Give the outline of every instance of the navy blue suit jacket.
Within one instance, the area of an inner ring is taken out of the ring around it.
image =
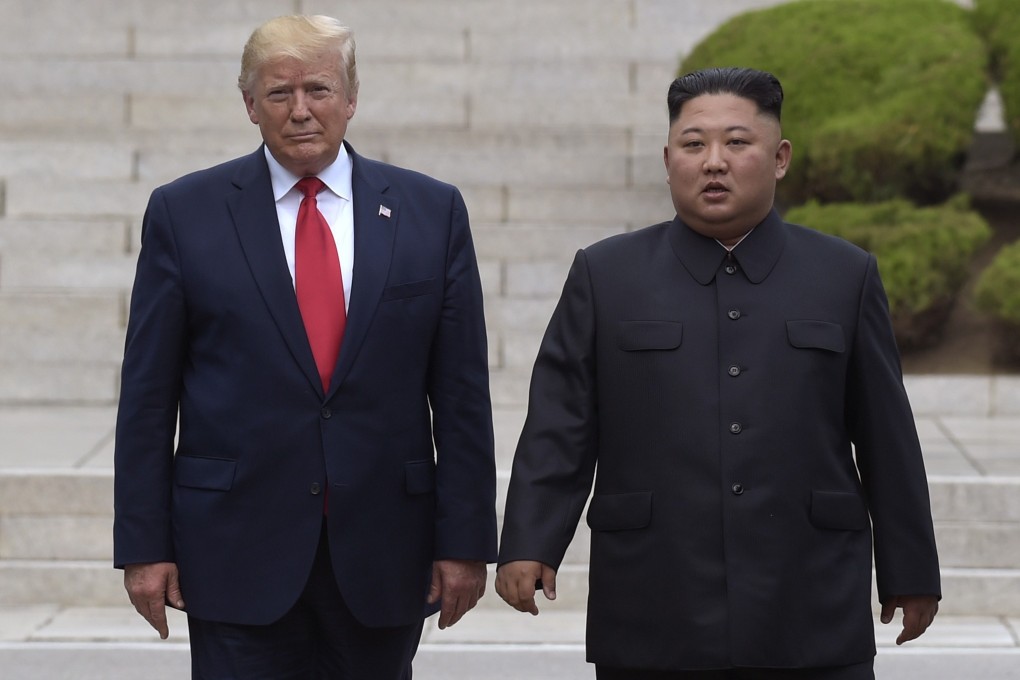
[[[141,248],[131,302],[118,417],[115,462],[115,565],[173,560],[178,564],[187,610],[198,618],[246,624],[272,623],[297,600],[309,573],[323,522],[323,495],[328,486],[329,540],[337,582],[351,610],[365,625],[402,626],[422,618],[433,559],[495,560],[495,478],[485,330],[480,282],[464,203],[457,189],[426,176],[362,158],[353,152],[354,266],[345,337],[328,393],[323,393],[284,256],[267,163],[261,148],[251,155],[184,177],[153,192],[144,219]]]

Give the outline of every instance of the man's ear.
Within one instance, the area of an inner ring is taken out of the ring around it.
[[[351,120],[355,113],[357,105],[357,95],[349,99],[346,105],[346,114],[347,120]]]
[[[776,156],[776,165],[775,176],[776,180],[782,179],[786,174],[792,159],[792,145],[790,141],[786,139],[782,139],[777,147]]]
[[[668,144],[663,147],[663,157],[664,165],[666,169],[666,183],[669,184],[670,183],[669,172],[669,148]]]
[[[259,123],[258,116],[254,106],[254,99],[248,91],[242,91],[242,96],[245,104],[249,119],[252,123],[257,125]]]

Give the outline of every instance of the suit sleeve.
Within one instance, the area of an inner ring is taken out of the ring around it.
[[[585,251],[579,251],[571,268],[561,296],[540,347],[531,382],[528,415],[515,455],[505,512],[499,561],[536,560],[558,569],[575,530],[591,489],[597,459],[597,422],[595,356],[595,316],[593,295]]]
[[[116,429],[114,501],[114,563],[118,568],[127,564],[174,560],[170,515],[173,451],[185,350],[186,328],[185,309],[177,250],[163,193],[158,189],[152,195],[143,220],[142,241],[131,299]]]
[[[875,560],[879,598],[883,602],[900,595],[941,595],[939,571],[926,475],[913,416],[903,384],[899,356],[889,318],[887,299],[879,277],[875,258],[870,256],[861,297],[857,333],[849,371],[848,418],[862,483],[873,522]]]
[[[442,312],[430,359],[428,393],[433,415],[433,429],[437,454],[436,481],[437,497],[435,559],[466,559],[494,562],[496,555],[495,480],[494,444],[488,376],[488,356],[481,286],[466,207],[459,192],[453,190],[450,231]]]

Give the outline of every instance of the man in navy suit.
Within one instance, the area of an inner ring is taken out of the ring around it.
[[[250,120],[259,126],[265,144],[253,154],[192,174],[154,191],[146,211],[126,343],[115,452],[115,565],[123,568],[130,601],[164,639],[168,634],[164,604],[187,611],[195,678],[330,678],[388,680],[408,677],[425,616],[439,610],[439,628],[455,624],[484,594],[487,562],[495,561],[495,479],[486,343],[480,282],[464,203],[456,188],[425,176],[360,157],[343,139],[357,104],[358,82],[351,32],[334,19],[319,16],[277,18],[256,29],[245,47],[239,84]]]
[[[864,680],[873,678],[872,557],[885,624],[903,609],[901,643],[922,635],[939,609],[940,581],[924,467],[875,258],[845,241],[784,222],[773,208],[775,186],[788,169],[793,149],[781,133],[782,87],[771,73],[731,67],[690,73],[674,81],[668,92],[669,131],[663,159],[677,218],[636,232],[615,236],[578,252],[536,360],[527,419],[515,457],[505,513],[496,589],[516,609],[537,614],[536,581],[552,599],[557,570],[595,482],[586,520],[592,529],[586,651],[600,680]]]

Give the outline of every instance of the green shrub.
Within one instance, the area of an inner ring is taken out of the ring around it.
[[[998,252],[992,262],[982,273],[975,288],[975,297],[978,308],[1002,322],[1020,327],[1020,241],[1003,248]]]
[[[1020,0],[977,0],[975,4],[974,15],[978,31],[984,36],[990,47],[993,75],[998,82],[1004,105],[1007,124],[1016,139],[1020,139],[1020,37]]]
[[[929,345],[936,340],[967,275],[968,266],[976,250],[990,238],[991,231],[984,219],[970,208],[966,197],[961,194],[942,206],[916,207],[906,200],[899,199],[873,204],[837,203],[822,205],[815,201],[789,211],[784,219],[846,239],[876,255],[889,302],[894,329],[901,348],[908,349]]]
[[[977,282],[974,293],[978,308],[995,319],[999,336],[998,359],[1011,364],[1020,364],[1020,241],[1001,249],[996,255],[992,262],[982,273]]]
[[[972,134],[975,117],[986,90],[986,52],[965,9],[942,0],[803,0],[734,17],[697,46],[681,63],[681,73],[712,66],[748,66],[773,72],[782,81],[786,95],[783,119],[784,135],[793,142],[794,153],[791,171],[779,187],[780,200],[791,206],[812,198],[824,201],[878,201],[904,196],[923,204],[939,203],[954,192]]]

